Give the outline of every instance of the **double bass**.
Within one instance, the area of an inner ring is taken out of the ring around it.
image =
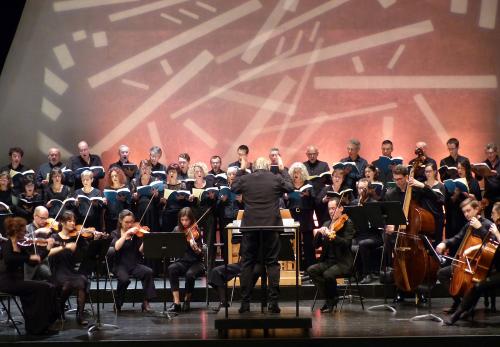
[[[480,282],[486,279],[498,247],[499,243],[491,238],[492,235],[490,230],[482,239],[480,236],[473,234],[471,225],[469,226],[465,236],[456,254],[456,258],[452,261],[452,278],[449,289],[450,295],[457,297],[463,297],[473,287],[474,283]],[[465,250],[473,247],[478,248],[469,254],[465,255]]]
[[[397,233],[396,244],[394,250],[394,278],[396,287],[405,292],[414,292],[420,285],[425,283],[429,285],[436,282],[437,276],[437,272],[439,268],[439,263],[427,253],[423,242],[420,235],[432,237],[435,231],[435,223],[433,215],[428,211],[421,207],[412,197],[412,187],[408,185],[405,193],[405,197],[403,206],[404,214],[407,220],[407,225],[401,225]],[[423,153],[421,149],[416,150],[417,157],[412,166],[409,177],[413,178],[417,168],[421,166],[423,162]]]

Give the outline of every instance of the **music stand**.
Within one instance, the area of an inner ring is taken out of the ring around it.
[[[366,203],[364,206],[367,218],[372,226],[374,227],[383,229],[386,225],[403,225],[407,223],[407,221],[403,211],[401,202],[397,201],[385,201],[383,202],[374,202]],[[370,311],[379,309],[388,310],[395,314],[397,311],[394,306],[388,304],[387,299],[387,262],[385,262],[384,271],[384,281],[383,285],[384,291],[384,304],[376,305],[368,307],[367,310]],[[381,268],[384,260],[386,249],[386,244],[384,239],[381,260]]]
[[[428,298],[429,302],[428,309],[428,313],[423,315],[418,315],[411,318],[410,321],[414,321],[429,320],[434,321],[439,323],[443,323],[443,319],[436,315],[432,313],[431,298],[430,271],[427,271],[428,275],[427,274],[428,290]],[[441,265],[445,263],[446,259],[442,257],[436,252],[429,239],[424,235],[420,235],[420,237],[428,254],[437,261]]]
[[[159,259],[163,261],[163,280],[164,298],[163,303],[164,308],[162,315],[169,319],[178,314],[168,312],[166,305],[167,300],[166,277],[167,268],[166,263],[167,258],[180,258],[184,255],[186,244],[186,238],[184,233],[180,232],[170,232],[168,233],[151,233],[145,234],[143,242],[144,246],[144,257],[151,259]]]
[[[100,277],[99,264],[104,261],[105,261],[108,250],[112,241],[110,237],[106,238],[93,240],[89,243],[84,261],[89,263],[93,265],[95,264],[95,268],[97,287],[96,285],[97,318],[95,323],[90,326],[88,330],[88,334],[91,334],[97,331],[103,331],[110,330],[119,329],[119,327],[115,325],[109,324],[105,324],[101,323],[100,318],[100,289],[99,285]]]

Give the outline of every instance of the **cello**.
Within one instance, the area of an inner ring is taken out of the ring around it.
[[[397,232],[396,243],[394,250],[394,278],[396,287],[405,292],[414,292],[419,286],[425,282],[429,285],[436,282],[437,277],[437,272],[439,268],[439,263],[427,253],[423,242],[419,235],[433,237],[435,229],[435,223],[433,215],[428,211],[421,207],[418,202],[412,199],[412,187],[407,185],[403,206],[404,214],[407,220],[407,224],[399,226],[399,231]],[[418,148],[415,152],[417,156],[412,166],[409,177],[413,179],[416,169],[423,164],[423,154],[422,150]]]

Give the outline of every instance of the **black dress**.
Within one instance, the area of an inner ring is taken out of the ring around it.
[[[52,186],[47,187],[44,191],[44,200],[45,206],[51,200],[55,199],[58,200],[63,201],[67,198],[71,197],[71,190],[69,186],[63,185],[60,192],[55,192]],[[74,202],[67,202],[64,206],[62,210],[60,211],[62,204],[58,201],[51,201],[51,207],[47,207],[49,211],[49,216],[53,218],[59,213],[59,216],[63,214],[66,210],[70,210],[76,213],[76,210]]]
[[[29,253],[23,249],[19,252],[15,252],[10,240],[2,246],[0,258],[0,291],[20,297],[24,313],[25,323],[25,329],[28,334],[40,334],[46,331],[53,322],[58,318],[59,314],[56,298],[56,292],[54,286],[50,283],[39,281],[24,280],[24,264],[29,262]]]
[[[79,203],[77,209],[77,224],[82,224],[88,211],[88,216],[85,222],[85,227],[93,227],[100,231],[102,230],[102,214],[104,205],[102,201],[98,200],[91,201],[87,199],[83,198],[78,198],[78,196],[84,196],[88,198],[102,197],[102,193],[98,188],[94,188],[88,193],[84,193],[83,188],[75,191],[74,195],[78,200]],[[89,209],[91,203],[92,203],[92,207]]]

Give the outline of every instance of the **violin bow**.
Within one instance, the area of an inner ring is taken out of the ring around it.
[[[87,219],[89,214],[92,207],[92,201],[90,201],[89,206],[89,208],[87,210],[84,220],[83,220],[81,228],[76,239],[75,243],[79,243],[78,242],[79,239]]]

